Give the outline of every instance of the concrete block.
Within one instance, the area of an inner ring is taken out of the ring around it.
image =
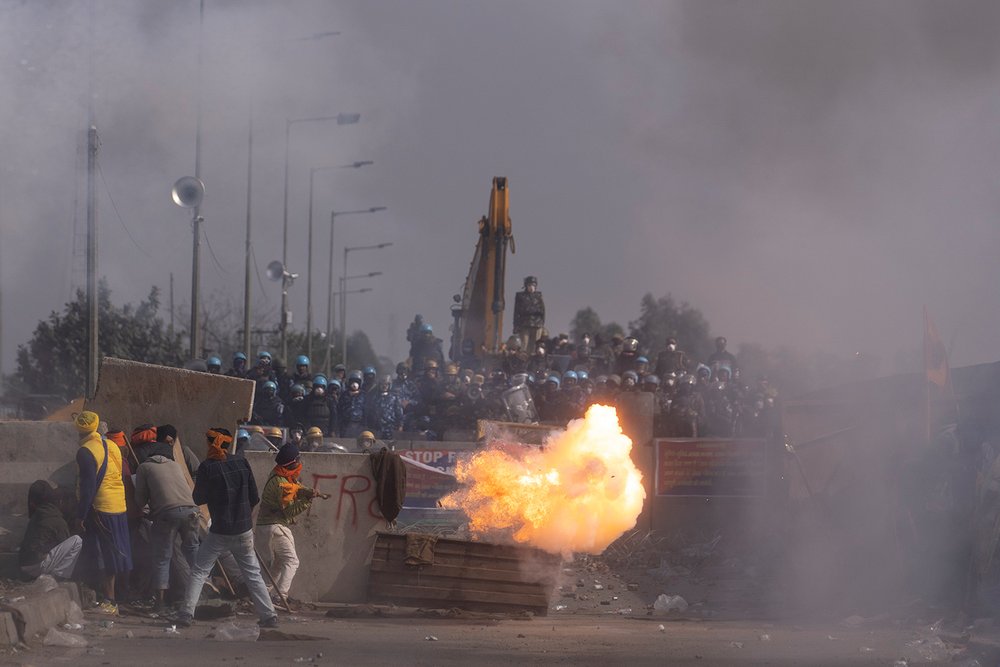
[[[12,612],[0,612],[0,646],[12,646],[17,644],[20,640]]]
[[[21,639],[27,640],[39,633],[44,633],[50,628],[67,622],[67,616],[70,606],[71,598],[70,594],[66,588],[58,587],[44,593],[31,595],[23,600],[9,603],[8,608],[18,613],[15,619],[19,627]]]
[[[304,453],[300,483],[332,495],[328,500],[318,499],[313,502],[310,510],[297,516],[292,530],[300,565],[290,591],[292,597],[310,602],[365,602],[370,558],[374,548],[376,532],[388,530],[388,524],[379,514],[368,454]],[[247,452],[247,459],[250,463],[259,489],[263,488],[274,466],[274,455],[263,452]],[[264,560],[268,558],[261,544],[257,548]]]
[[[95,412],[112,427],[122,428],[127,432],[142,423],[164,424],[169,423],[175,426],[182,442],[186,444],[202,459],[205,453],[205,431],[214,426],[235,429],[237,421],[249,419],[255,384],[248,380],[112,358],[104,358],[101,364],[96,396],[85,404],[87,409]]]
[[[66,590],[70,597],[71,601],[75,602],[83,609],[81,590],[80,585],[76,582],[67,581],[67,582],[59,582],[59,588]]]

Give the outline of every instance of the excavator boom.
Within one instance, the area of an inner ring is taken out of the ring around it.
[[[505,269],[506,254],[509,247],[512,253],[514,248],[509,211],[509,194],[506,177],[494,177],[492,185],[488,214],[479,220],[478,226],[479,236],[470,269],[461,295],[452,309],[454,319],[450,355],[453,360],[458,360],[463,354],[463,346],[479,359],[498,353],[502,342],[503,328]]]

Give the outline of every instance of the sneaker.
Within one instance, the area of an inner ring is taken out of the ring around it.
[[[105,615],[118,616],[119,612],[118,605],[113,601],[105,600],[97,604],[96,611]]]
[[[173,620],[173,624],[179,627],[186,628],[190,627],[193,623],[193,619],[190,615],[184,614],[178,614]]]
[[[279,627],[278,617],[276,615],[269,618],[262,620],[258,622],[259,627],[264,628],[275,628]]]

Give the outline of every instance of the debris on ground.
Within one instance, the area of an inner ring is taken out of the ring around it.
[[[260,629],[257,625],[249,626],[239,626],[230,621],[219,626],[215,629],[214,638],[217,641],[257,641],[260,634]]]
[[[88,647],[88,642],[84,637],[59,630],[53,627],[48,630],[43,640],[43,644],[47,646],[55,646],[77,648]]]
[[[683,611],[687,609],[689,605],[684,598],[678,595],[674,595],[660,594],[653,605],[654,610],[667,612],[672,611]]]

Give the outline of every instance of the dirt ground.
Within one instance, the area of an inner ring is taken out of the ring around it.
[[[84,630],[75,632],[88,640],[89,648],[37,646],[14,653],[8,650],[0,655],[3,665],[138,665],[142,664],[323,665],[631,665],[886,665],[953,664],[955,648],[942,643],[933,653],[918,630],[898,628],[859,628],[807,626],[771,622],[672,620],[665,618],[558,614],[526,620],[443,620],[408,617],[332,619],[319,610],[283,616],[280,632],[316,638],[269,641],[218,641],[218,627],[232,619],[199,623],[172,633],[162,620],[123,616],[107,628],[100,626],[100,617],[88,611]],[[255,619],[245,614],[235,618],[237,626],[253,628]],[[997,664],[993,662],[971,662],[973,655],[966,652],[959,656],[967,666]]]
[[[230,624],[253,631],[256,622],[244,603],[236,617],[197,622],[191,629],[173,629],[164,619],[126,614],[109,625],[106,618],[87,610],[83,627],[68,630],[88,641],[87,648],[46,647],[40,640],[18,650],[0,650],[0,664],[29,665],[246,665],[532,665],[886,665],[897,667],[932,664],[983,667],[1000,665],[1000,629],[989,619],[938,618],[930,609],[908,614],[849,615],[843,618],[809,619],[790,613],[776,614],[774,583],[754,556],[733,557],[715,537],[666,544],[653,536],[636,534],[619,541],[601,557],[580,556],[563,564],[546,616],[526,617],[360,606],[306,605],[291,614],[282,612],[279,632],[266,631],[257,642],[220,640]],[[661,595],[683,597],[685,609],[658,610],[656,602]]]

